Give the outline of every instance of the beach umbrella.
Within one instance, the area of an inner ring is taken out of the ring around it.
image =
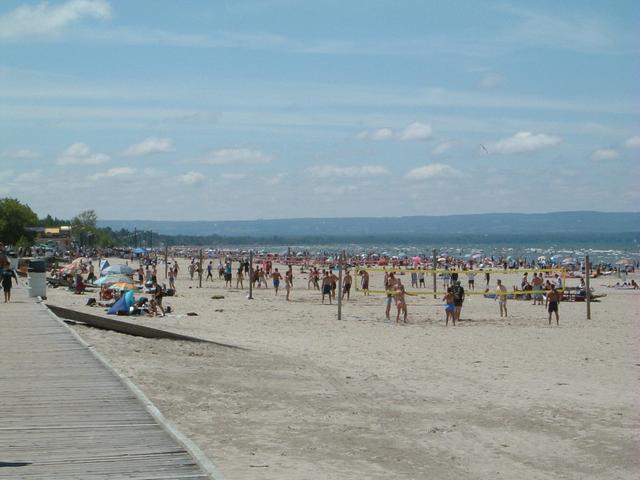
[[[134,254],[142,254],[146,253],[146,250],[143,248],[137,247],[139,248],[135,248],[133,251]]]
[[[122,291],[123,290],[135,290],[136,286],[132,283],[128,282],[119,282],[112,284],[109,288],[109,289]]]
[[[546,261],[546,256],[542,255],[543,256],[539,256],[537,260],[540,261]]]
[[[125,275],[107,275],[101,277],[95,281],[95,285],[99,286],[106,285],[111,285],[116,283],[123,282],[129,283],[133,280],[131,278]]]
[[[134,269],[127,265],[118,264],[116,265],[112,265],[106,268],[106,269],[102,271],[107,274],[120,274],[129,275],[134,273]]]
[[[570,257],[565,259],[560,263],[563,265],[575,265],[577,264],[577,260],[575,259],[576,258]]]
[[[632,260],[628,258],[623,258],[619,260],[614,264],[621,266],[633,265],[634,264],[633,260]]]
[[[472,260],[477,260],[482,259],[483,255],[480,253],[474,253],[476,254],[472,254],[471,257]]]

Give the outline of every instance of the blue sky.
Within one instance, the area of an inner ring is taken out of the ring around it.
[[[488,2],[436,1],[167,1],[69,0],[65,1],[2,1],[0,14],[0,196],[18,197],[39,213],[67,217],[92,207],[102,219],[182,219],[197,220],[340,216],[382,216],[573,210],[638,211],[640,146],[640,4],[634,1],[598,2],[568,1]]]

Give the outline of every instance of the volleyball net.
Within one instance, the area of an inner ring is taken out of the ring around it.
[[[367,290],[369,294],[387,294],[385,287],[385,274],[393,273],[395,278],[400,280],[404,286],[407,294],[417,296],[431,296],[435,295],[444,296],[448,287],[453,286],[457,280],[465,290],[465,295],[477,295],[494,296],[499,294],[497,290],[497,280],[501,280],[502,285],[506,287],[508,294],[528,295],[538,294],[542,292],[547,281],[557,286],[557,279],[561,278],[561,287],[556,289],[561,292],[566,288],[567,270],[561,267],[505,269],[499,268],[476,270],[427,269],[404,267],[361,267],[355,266],[349,269],[353,272],[355,291],[363,293],[363,276],[358,272],[365,271],[369,277]],[[543,278],[539,287],[533,283],[534,274]],[[523,288],[525,273],[527,281]]]

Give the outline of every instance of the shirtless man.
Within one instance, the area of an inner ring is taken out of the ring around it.
[[[347,269],[344,279],[343,277],[343,292],[342,297],[344,301],[345,295],[347,300],[349,300],[350,296],[350,292],[352,281],[352,277]]]
[[[332,290],[331,279],[327,272],[323,273],[321,288],[322,294],[322,304],[324,304],[325,296],[326,295],[328,295],[330,305],[332,303],[332,299],[331,290]]]
[[[365,296],[369,296],[369,275],[367,271],[363,270],[360,271],[361,281],[361,289],[362,289]]]
[[[557,291],[556,286],[552,284],[551,289],[547,294],[546,299],[546,304],[548,308],[549,318],[548,316],[549,325],[551,325],[552,313],[555,313],[556,322],[559,327],[559,320],[558,305],[561,298],[561,294]]]
[[[543,305],[543,298],[542,294],[543,286],[543,280],[542,273],[538,274],[534,273],[532,281],[533,305],[538,305],[536,304]]]
[[[292,270],[288,270],[285,275],[286,300],[286,301],[290,301],[290,292],[293,286],[293,274]]]
[[[405,295],[406,294],[404,285],[398,280],[396,286],[395,297],[397,312],[396,323],[400,323],[400,314],[403,313],[403,320],[406,325],[408,323],[407,318],[407,309]]]
[[[507,317],[507,289],[502,283],[499,278],[497,281],[496,293],[499,304],[500,314],[501,317]]]
[[[279,285],[282,277],[278,270],[278,268],[277,267],[271,276],[273,282],[273,286],[275,290],[275,295],[277,296],[278,295]]]
[[[332,270],[329,271],[329,275],[331,282],[331,294],[334,300],[336,299],[336,295],[337,283],[338,279],[336,275],[334,274]]]
[[[236,274],[236,289],[238,288],[243,289],[243,279],[244,281],[243,267],[241,263]]]

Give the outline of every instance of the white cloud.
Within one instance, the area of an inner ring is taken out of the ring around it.
[[[407,126],[403,131],[398,134],[398,139],[402,141],[424,140],[430,138],[433,132],[430,125],[419,122],[414,122]]]
[[[386,175],[390,173],[387,169],[381,166],[367,165],[357,167],[353,166],[347,167],[339,167],[328,165],[321,166],[314,166],[307,169],[308,173],[317,178],[340,177],[356,177],[379,176]]]
[[[445,164],[438,163],[434,163],[424,166],[415,168],[409,171],[404,177],[408,179],[418,180],[436,178],[441,178],[454,177],[460,175],[461,172]]]
[[[283,179],[287,176],[287,174],[281,172],[263,179],[263,182],[268,185],[276,185],[281,183]]]
[[[149,137],[137,144],[129,146],[123,153],[124,156],[131,157],[147,156],[156,153],[165,153],[175,151],[172,139],[166,138]]]
[[[381,128],[376,130],[370,131],[363,131],[357,134],[355,138],[362,140],[375,140],[373,141],[389,140],[394,137],[394,133],[392,129],[388,128]]]
[[[8,180],[14,176],[14,170],[0,170],[0,181]]]
[[[178,176],[178,181],[184,184],[189,185],[194,185],[200,183],[204,181],[206,177],[201,172],[190,171],[186,173]]]
[[[100,172],[90,176],[90,179],[95,181],[104,178],[109,178],[123,176],[133,176],[136,172],[136,170],[128,167],[117,167],[108,170],[104,172]]]
[[[225,173],[219,176],[223,180],[240,180],[246,178],[247,176],[246,174],[238,173]]]
[[[480,84],[483,88],[488,88],[486,89],[494,88],[499,85],[503,82],[503,78],[500,74],[493,72],[487,72],[483,74]]]
[[[6,157],[16,159],[33,159],[40,158],[41,154],[35,151],[28,149],[17,149],[19,150],[8,151],[2,152],[2,157]]]
[[[488,149],[489,153],[510,154],[526,153],[536,151],[559,144],[562,140],[560,137],[551,135],[541,134],[534,134],[530,132],[518,132],[511,137],[500,140],[494,144],[490,145]]]
[[[88,145],[78,142],[71,145],[57,158],[56,163],[59,165],[96,165],[108,162],[110,158],[108,155],[100,153],[93,153]]]
[[[627,148],[640,148],[640,136],[632,136],[625,141],[624,146]]]
[[[451,147],[451,143],[447,142],[443,142],[434,147],[434,148],[431,153],[434,155],[441,155],[447,152]]]
[[[592,154],[592,159],[597,161],[608,160],[614,160],[620,157],[620,155],[618,151],[614,149],[596,149]]]
[[[0,39],[16,39],[37,36],[48,36],[61,33],[64,28],[85,18],[106,19],[110,17],[110,4],[105,0],[71,0],[59,5],[51,5],[46,1],[33,6],[23,5],[4,15],[0,16]]]
[[[246,148],[238,148],[234,149],[222,149],[210,152],[204,162],[205,163],[213,165],[234,164],[263,164],[271,162],[273,157],[260,151]]]
[[[362,140],[370,140],[377,141],[392,140],[407,141],[424,140],[430,138],[433,132],[432,128],[430,125],[419,122],[413,122],[407,126],[401,131],[396,133],[393,129],[385,127],[370,131],[363,131],[357,134],[355,138]]]

